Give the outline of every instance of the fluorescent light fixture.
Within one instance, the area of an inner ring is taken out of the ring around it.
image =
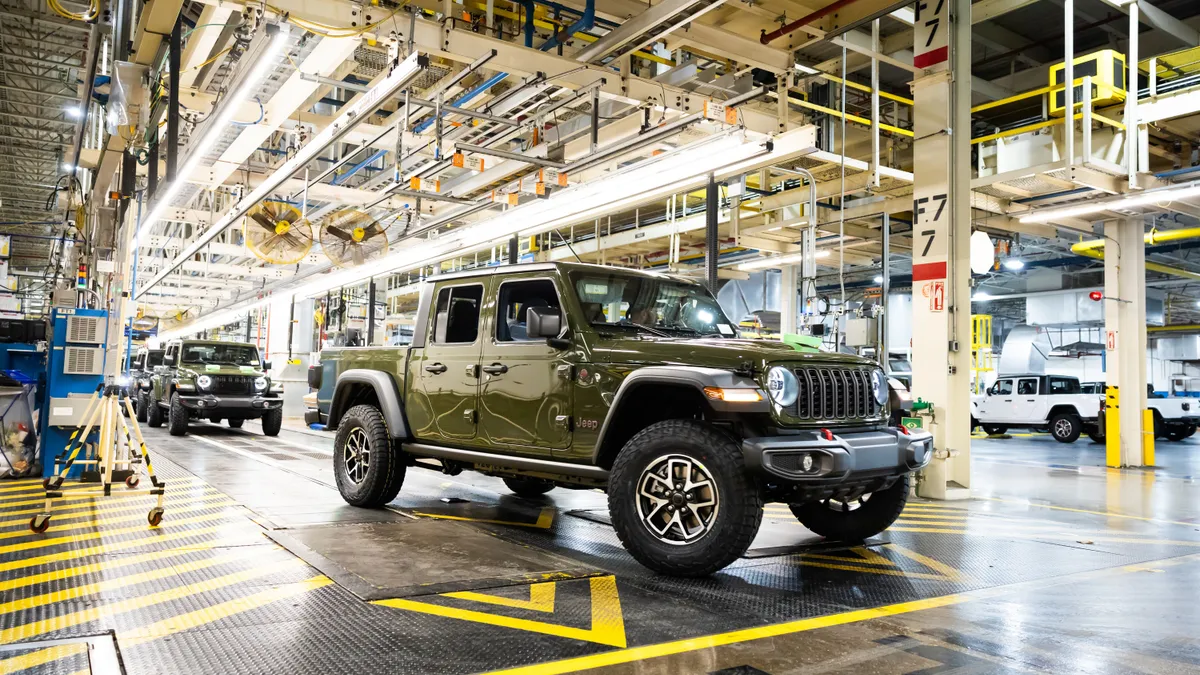
[[[76,168],[75,165],[68,162],[63,162],[61,165],[61,170],[64,172],[71,172]]]
[[[157,223],[217,140],[227,129],[244,101],[248,100],[274,66],[276,60],[288,44],[289,32],[285,24],[281,24],[266,48],[258,57],[252,69],[233,93],[226,98],[202,137],[193,146],[186,162],[179,169],[173,182],[161,188],[153,206],[143,219],[134,238],[134,246]]]
[[[882,283],[884,279],[882,275],[876,275],[873,279],[874,284],[875,283]]]
[[[974,301],[982,302],[991,300],[994,297],[988,293],[984,291],[977,291],[972,295],[971,300]]]
[[[1014,271],[1023,269],[1025,266],[1025,264],[1021,259],[1010,258],[1004,261],[1003,265],[1006,269]]]
[[[743,263],[738,266],[739,271],[751,271],[763,269],[779,268],[783,266],[802,262],[804,257],[804,252],[764,258]],[[831,251],[827,249],[815,251],[815,258],[826,258],[831,255]]]
[[[821,72],[813,68],[799,64],[794,64],[794,69],[799,72],[808,75],[816,75],[821,74]]]
[[[1058,208],[1038,209],[1020,217],[1020,223],[1045,223],[1064,218],[1071,218],[1113,210],[1121,210],[1180,200],[1200,196],[1200,183],[1175,187],[1152,190],[1115,199],[1096,200],[1076,205]]]
[[[64,111],[67,117],[74,119],[78,119],[82,117],[83,112],[81,107],[69,106]]]

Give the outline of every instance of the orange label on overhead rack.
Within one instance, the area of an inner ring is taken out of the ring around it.
[[[496,191],[492,191],[491,196],[493,202],[496,203],[507,204],[511,206],[516,206],[518,203],[518,193],[499,193]]]
[[[463,153],[454,153],[451,158],[452,165],[459,168],[466,168],[482,172],[485,168],[484,158],[481,158],[476,161],[469,161]]]
[[[553,168],[543,168],[538,171],[538,178],[539,182],[558,186],[559,187],[567,187],[568,183],[568,178],[566,173]]]
[[[431,192],[435,193],[440,192],[440,181],[436,179],[429,180],[425,180],[419,177],[412,177],[409,181],[410,190],[419,191]]]
[[[738,116],[736,107],[728,106],[718,102],[710,100],[706,100],[704,104],[704,116],[708,119],[731,125],[736,125]]]

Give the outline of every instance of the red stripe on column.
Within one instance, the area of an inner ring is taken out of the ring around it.
[[[914,282],[937,279],[944,279],[947,277],[946,268],[946,262],[935,262],[918,264],[913,266],[913,272],[912,279]]]
[[[944,46],[937,49],[914,56],[913,63],[915,67],[924,68],[946,61],[948,58],[948,46]]]

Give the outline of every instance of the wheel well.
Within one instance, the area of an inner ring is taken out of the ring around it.
[[[382,409],[377,393],[371,384],[360,382],[352,382],[339,387],[334,397],[334,406],[338,421],[351,408],[358,405],[372,405],[378,409]]]
[[[1049,412],[1048,419],[1061,414],[1070,414],[1079,417],[1078,411],[1074,406],[1066,405],[1053,406]]]
[[[622,394],[615,408],[609,411],[609,423],[605,431],[597,461],[598,465],[607,469],[611,468],[617,454],[632,437],[653,423],[670,419],[703,419],[709,415],[710,409],[700,392],[692,386],[650,382],[636,386]]]

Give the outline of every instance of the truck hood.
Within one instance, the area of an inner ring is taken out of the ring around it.
[[[780,341],[763,340],[703,338],[667,338],[652,336],[642,336],[635,338],[601,339],[593,348],[593,358],[598,362],[635,365],[678,365],[738,369],[751,365],[760,372],[774,364],[811,362],[823,364],[868,365],[875,362],[857,356],[823,352],[800,351]]]
[[[255,377],[260,377],[265,376],[264,371],[253,366],[233,366],[221,364],[216,365],[212,364],[207,365],[203,364],[185,364],[178,369],[182,372],[190,372],[196,375],[239,375]]]

